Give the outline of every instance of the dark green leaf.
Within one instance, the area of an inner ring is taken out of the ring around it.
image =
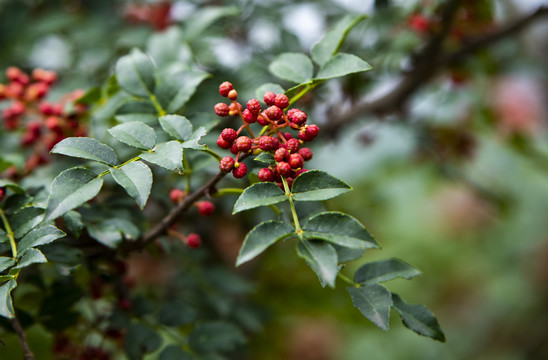
[[[10,221],[11,226],[14,232],[14,237],[17,239],[23,236],[32,229],[42,222],[45,216],[45,209],[36,207],[29,206],[23,208],[14,214]]]
[[[299,53],[283,53],[275,58],[273,62],[269,66],[269,70],[276,76],[280,78],[298,83],[303,83],[308,81],[312,78],[313,72],[313,65],[310,59],[306,55]]]
[[[2,256],[1,258],[0,256],[0,272],[2,272],[7,269],[16,264],[16,260],[10,257],[6,257]]]
[[[125,350],[130,360],[141,360],[145,354],[153,352],[161,346],[162,340],[156,331],[146,326],[139,324],[131,324],[125,337]]]
[[[192,360],[191,356],[187,353],[182,350],[179,346],[175,345],[170,345],[165,348],[164,348],[160,354],[159,359],[160,360]]]
[[[25,193],[17,193],[8,197],[4,202],[4,209],[5,213],[9,215],[15,213],[30,203],[34,199]]]
[[[186,23],[184,34],[187,40],[192,40],[199,39],[199,36],[222,17],[231,16],[235,16],[241,13],[240,8],[235,6],[217,7],[212,6],[203,8],[187,20]]]
[[[314,44],[311,51],[312,59],[320,65],[324,65],[329,59],[337,53],[348,33],[355,25],[366,18],[364,15],[346,15],[331,28],[318,42]]]
[[[237,200],[234,206],[233,214],[246,210],[262,206],[265,206],[275,204],[287,200],[288,198],[282,190],[275,184],[271,182],[263,182],[254,184],[245,189],[244,191]]]
[[[87,231],[90,236],[101,243],[111,248],[116,248],[123,239],[123,233],[129,238],[134,238],[138,237],[139,233],[138,229],[130,222],[124,219],[117,218],[115,219],[109,219],[87,226]]]
[[[100,162],[110,166],[115,166],[118,162],[116,154],[112,148],[92,138],[84,137],[71,137],[64,139],[55,145],[51,151],[51,153],[67,155],[68,156],[86,159]]]
[[[82,217],[81,214],[75,211],[69,211],[63,215],[63,222],[69,232],[77,237],[79,237],[82,229],[83,229],[84,225],[82,221]]]
[[[199,85],[206,79],[212,75],[199,70],[183,70],[177,72],[168,74],[158,88],[156,94],[159,101],[167,113],[173,113],[177,112],[185,105],[195,92]]]
[[[115,117],[116,121],[121,122],[119,123],[124,123],[136,121],[144,123],[153,125],[156,124],[158,117],[156,114],[140,113],[131,113],[129,114],[124,114],[116,115]]]
[[[189,139],[192,133],[193,127],[190,121],[186,117],[178,115],[166,115],[159,118],[160,125],[166,132],[174,138],[178,140],[184,141]]]
[[[198,324],[189,336],[189,343],[191,348],[195,351],[203,353],[212,352],[221,352],[232,351],[238,346],[244,344],[246,340],[240,329],[232,324],[218,321],[217,321]]]
[[[53,181],[46,211],[46,221],[55,219],[69,211],[83,204],[97,195],[103,185],[103,180],[87,169],[79,168],[72,168],[61,172]]]
[[[88,90],[87,90],[85,94],[76,100],[75,102],[79,104],[92,105],[98,102],[101,98],[101,89],[98,87],[94,87]]]
[[[270,153],[266,152],[262,152],[257,157],[256,156],[254,160],[271,165],[275,164],[276,162],[273,155]]]
[[[295,180],[292,186],[293,199],[297,201],[317,201],[330,199],[350,191],[352,188],[341,180],[334,177],[323,171],[317,170],[310,170],[299,175]]]
[[[331,287],[335,287],[335,280],[340,268],[338,264],[337,254],[334,248],[330,244],[323,242],[314,242],[304,240],[306,241],[299,241],[297,248],[297,254],[304,259],[317,275],[323,288],[327,285]]]
[[[386,331],[388,330],[389,324],[390,308],[392,304],[392,299],[390,291],[380,284],[366,284],[359,287],[348,287],[347,290],[351,295],[354,306],[367,318],[380,328]]]
[[[46,257],[43,254],[40,250],[33,248],[29,248],[20,259],[18,265],[13,268],[18,269],[20,269],[35,263],[46,263],[47,261]]]
[[[124,188],[129,195],[134,199],[141,209],[143,209],[149,197],[153,179],[152,173],[149,167],[140,161],[135,161],[127,164],[118,169],[114,168],[109,169],[117,183]]]
[[[182,168],[182,164],[183,150],[182,146],[179,142],[175,141],[170,141],[165,143],[159,144],[153,151],[146,153],[141,154],[140,157],[145,160],[165,168],[169,170],[174,170],[178,168]]]
[[[349,215],[339,212],[323,212],[310,218],[303,227],[303,235],[309,239],[321,239],[344,247],[362,249],[378,247],[378,244],[361,223],[357,220]]]
[[[201,138],[206,135],[206,131],[205,127],[199,127],[198,129],[193,132],[189,139],[185,141],[181,144],[183,148],[187,149],[202,150],[206,148],[205,145],[202,145],[198,143]]]
[[[116,126],[108,130],[111,135],[121,142],[133,147],[144,150],[148,150],[153,148],[156,142],[156,134],[153,128],[139,121],[131,121]]]
[[[362,72],[371,70],[372,68],[369,64],[358,57],[354,55],[350,54],[343,53],[339,53],[332,58],[326,63],[321,67],[315,79],[322,79],[322,80],[339,77],[345,76],[354,73]]]
[[[147,55],[138,49],[133,49],[129,54],[119,59],[116,65],[116,77],[119,84],[124,90],[133,95],[144,97],[148,97],[154,91],[156,83],[155,76],[155,69],[153,63]]]
[[[11,280],[0,286],[0,316],[8,318],[14,318],[14,311],[11,296],[11,292],[17,285],[16,280]]]
[[[376,283],[391,280],[400,277],[407,279],[410,279],[421,274],[421,272],[408,264],[398,259],[392,258],[393,259],[382,260],[365,264],[356,271],[354,276],[356,283]]]
[[[185,303],[180,301],[173,301],[175,302],[166,303],[163,305],[158,315],[158,322],[165,325],[170,326],[179,326],[189,324],[195,322],[200,314],[196,310]]]
[[[23,189],[16,184],[8,180],[4,179],[0,179],[0,188],[4,188],[6,187],[15,193],[22,194],[26,193],[25,192]]]
[[[439,324],[435,316],[428,308],[423,305],[410,304],[403,301],[399,295],[392,293],[393,305],[400,315],[405,326],[419,334],[445,343],[445,336],[439,325]]]
[[[344,247],[336,245],[334,245],[335,248],[337,252],[338,258],[340,263],[343,263],[353,261],[358,259],[362,257],[364,253],[365,249],[356,249]]]
[[[62,265],[69,267],[74,267],[82,264],[83,255],[81,250],[69,245],[62,241],[47,244],[40,249],[45,256],[50,261],[56,262],[57,264]]]
[[[255,94],[258,100],[263,101],[264,94],[267,92],[272,92],[276,94],[284,94],[285,90],[279,85],[274,83],[267,83],[260,86],[260,87],[256,89]]]
[[[268,221],[267,222],[263,222],[254,227],[247,235],[241,248],[235,265],[238,266],[254,258],[276,242],[289,236],[295,234],[294,229],[283,221]]]
[[[19,242],[17,247],[18,251],[18,257],[21,257],[29,249],[38,246],[47,244],[57,239],[64,237],[66,234],[54,226],[50,225],[47,225],[40,228],[36,228],[23,237]]]

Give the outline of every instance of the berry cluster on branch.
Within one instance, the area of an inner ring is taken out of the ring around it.
[[[276,94],[272,92],[266,92],[263,97],[265,108],[261,107],[261,103],[256,99],[252,99],[247,102],[246,109],[237,101],[238,95],[231,82],[223,82],[219,88],[219,93],[230,100],[231,104],[221,103],[216,104],[214,108],[216,114],[221,117],[232,116],[239,116],[243,124],[236,130],[232,128],[224,128],[217,140],[217,144],[220,148],[229,150],[235,157],[227,156],[222,159],[219,166],[220,170],[226,173],[231,172],[235,178],[243,178],[247,173],[247,167],[243,162],[239,162],[239,158],[244,154],[252,153],[256,155],[262,152],[271,153],[274,157],[275,163],[259,171],[258,176],[260,181],[276,182],[283,189],[281,177],[286,177],[289,187],[298,175],[308,170],[303,168],[304,162],[312,159],[314,153],[307,147],[302,147],[302,145],[315,139],[319,132],[319,127],[314,124],[307,124],[307,113],[295,108],[289,109],[289,98],[284,94]],[[259,135],[255,136],[249,125],[255,123],[263,126]],[[244,129],[248,132],[249,137],[241,134]],[[288,131],[297,131],[296,137]]]

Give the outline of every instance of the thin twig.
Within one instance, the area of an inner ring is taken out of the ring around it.
[[[29,344],[28,346],[26,335],[21,325],[16,317],[15,317],[11,319],[11,323],[19,339],[19,341],[23,350],[24,359],[27,360],[33,360],[35,359],[34,355],[30,349]]]

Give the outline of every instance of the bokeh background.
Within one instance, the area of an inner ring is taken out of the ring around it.
[[[300,102],[314,122],[329,129],[315,145],[312,168],[323,169],[348,182],[355,191],[325,204],[326,208],[347,211],[366,225],[384,247],[368,253],[350,265],[352,271],[367,261],[395,256],[403,259],[421,270],[424,275],[412,281],[397,279],[388,286],[412,303],[426,304],[437,316],[448,340],[445,345],[407,331],[394,313],[388,334],[375,327],[353,308],[342,283],[335,290],[323,289],[306,264],[295,256],[291,244],[279,244],[250,265],[238,271],[254,288],[249,294],[264,314],[249,337],[244,358],[268,360],[457,359],[514,360],[548,358],[548,137],[546,130],[548,105],[548,17],[538,18],[524,29],[466,56],[458,65],[441,68],[396,109],[381,115],[360,112],[332,129],[333,121],[364,99],[382,96],[411,68],[414,56],[429,39],[429,32],[439,25],[439,5],[444,2],[427,0],[213,1],[0,0],[0,70],[16,64],[25,69],[41,67],[59,72],[59,93],[100,85],[110,76],[116,59],[134,47],[146,49],[155,37],[172,37],[177,44],[176,57],[182,61],[191,58],[212,76],[187,105],[186,111],[209,111],[217,101],[215,89],[221,81],[230,80],[247,99],[261,83],[276,81],[267,66],[277,54],[290,51],[306,53],[331,25],[346,14],[365,13],[369,17],[352,30],[342,49],[357,55],[373,65],[373,71],[324,84]],[[452,32],[444,46],[444,51],[456,51],[468,42],[532,12],[548,2],[535,0],[462,1]],[[205,224],[213,251],[221,254],[226,268],[231,269],[243,236],[263,214],[232,217],[230,211],[234,198],[220,199],[213,227]],[[36,326],[29,331],[30,343],[45,352],[36,358],[50,359],[46,352],[52,341]],[[207,9],[223,7],[206,29],[196,30],[195,20]],[[183,42],[176,35],[198,31],[200,35]],[[7,347],[17,347],[17,340],[7,336]],[[13,153],[10,158],[24,162],[24,154]],[[7,349],[2,359],[16,359]]]

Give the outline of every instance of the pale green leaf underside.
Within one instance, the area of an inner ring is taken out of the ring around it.
[[[106,145],[101,143],[95,139],[86,137],[71,137],[64,139],[55,145],[51,151],[51,153],[86,159],[100,162],[110,166],[115,166],[118,162],[117,156],[113,149]]]
[[[271,73],[280,78],[298,83],[303,83],[309,81],[313,75],[313,65],[311,60],[305,55],[301,53],[283,53],[274,59],[272,63],[268,66]]]
[[[271,182],[264,182],[260,183],[256,183],[245,189],[236,202],[233,209],[233,214],[246,210],[262,206],[272,205],[284,201],[288,199],[282,190],[275,184]]]
[[[134,162],[130,162],[119,169],[111,168],[110,171],[117,183],[124,188],[129,195],[134,199],[141,209],[143,209],[147,201],[150,194],[153,178],[150,168],[145,164],[140,161],[136,161]]]
[[[368,284],[358,287],[348,287],[347,290],[351,295],[354,306],[368,319],[380,328],[387,332],[389,325],[390,308],[392,305],[392,299],[390,291],[383,286],[378,284]]]
[[[323,242],[313,242],[305,240],[306,241],[299,241],[297,248],[297,254],[307,262],[307,263],[317,275],[323,288],[327,285],[334,288],[336,277],[341,267],[338,264],[338,260],[336,250],[330,244]]]
[[[133,147],[144,150],[148,150],[153,148],[156,142],[156,134],[153,128],[139,121],[130,121],[116,126],[108,130],[111,135],[121,142]]]
[[[260,254],[270,246],[282,239],[294,234],[294,229],[283,221],[268,221],[259,224],[252,229],[247,235],[241,248],[236,263],[236,267],[246,262],[251,260]]]

